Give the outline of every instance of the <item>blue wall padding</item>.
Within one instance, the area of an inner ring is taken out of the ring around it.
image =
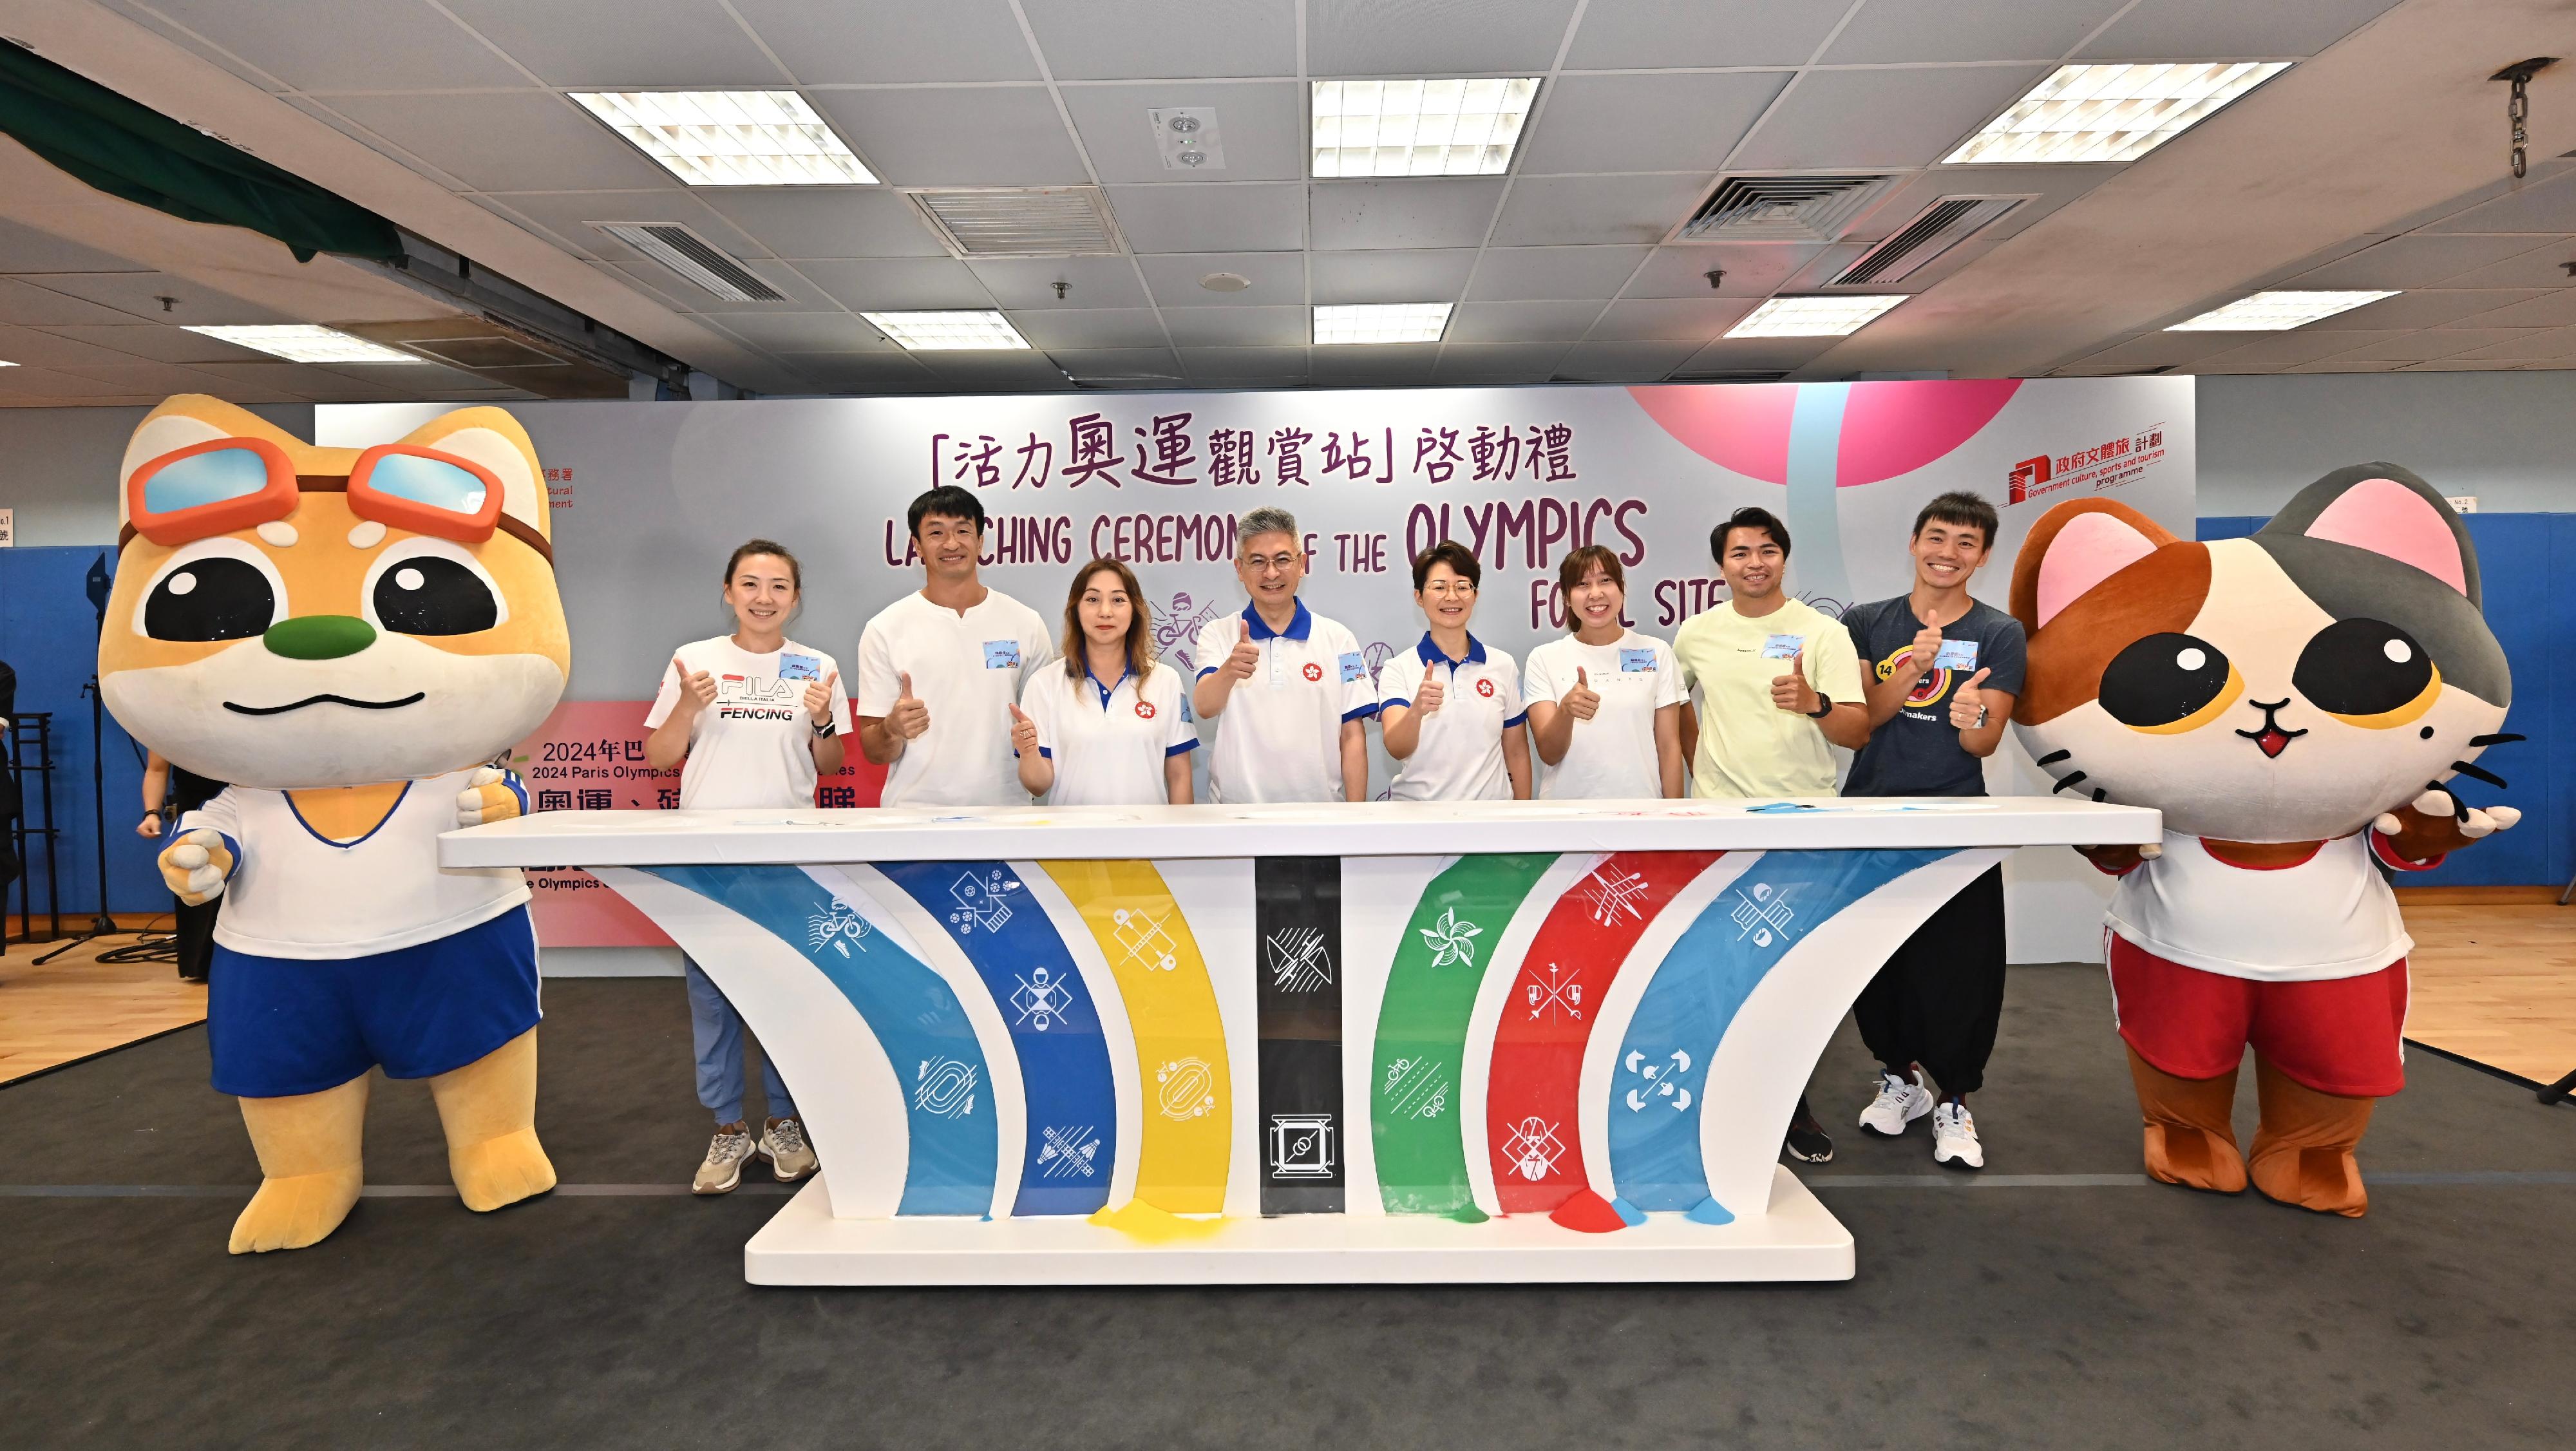
[[[2576,515],[2494,513],[2463,516],[2478,554],[2485,614],[2512,667],[2516,693],[2503,729],[2528,735],[2529,741],[2489,748],[2476,763],[2511,783],[2502,789],[2463,777],[2451,783],[2470,805],[2510,804],[2525,812],[2520,825],[2460,853],[2438,869],[2401,876],[2398,886],[2564,884],[2576,870],[2576,771],[2566,767],[2554,742],[2576,728],[2576,689],[2554,665],[2576,639]],[[2200,517],[2196,536],[2203,541],[2244,537],[2266,522],[2261,516]]]
[[[81,693],[96,664],[97,621],[83,582],[93,562],[105,553],[113,570],[115,551],[94,546],[0,548],[0,658],[18,672],[17,709],[52,712],[54,816],[63,833],[56,845],[61,903],[72,930],[97,908],[90,703]],[[173,902],[153,863],[157,847],[131,830],[140,816],[141,751],[110,716],[103,727],[110,911],[146,913],[169,911]],[[29,885],[41,925],[45,885],[42,849],[30,842]],[[26,809],[31,823],[42,820],[41,795],[31,778]],[[18,885],[7,888],[7,911],[17,911]]]

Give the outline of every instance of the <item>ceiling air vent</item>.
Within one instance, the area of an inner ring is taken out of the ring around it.
[[[1885,239],[1825,285],[1839,287],[1896,284],[2029,199],[2024,196],[1947,196],[1938,199],[1919,215]]]
[[[682,225],[663,223],[623,223],[595,222],[589,224],[612,236],[696,286],[721,299],[740,302],[769,302],[786,300],[784,295],[750,271],[741,263]]]
[[[1830,241],[1839,237],[1867,206],[1889,189],[1891,178],[1875,174],[1727,177],[1679,230],[1675,241]]]
[[[908,192],[909,198],[950,251],[960,258],[1118,255],[1126,248],[1099,187],[931,190]]]

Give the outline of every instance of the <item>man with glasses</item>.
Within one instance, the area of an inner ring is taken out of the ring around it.
[[[1340,623],[1314,614],[1296,597],[1307,557],[1294,517],[1282,508],[1248,510],[1239,520],[1236,571],[1251,601],[1241,614],[1221,617],[1200,629],[1193,646],[1198,675],[1191,702],[1201,722],[1220,723],[1209,759],[1210,798],[1228,803],[1358,801],[1367,797],[1368,767],[1364,721],[1379,709],[1375,689],[1355,635]]]

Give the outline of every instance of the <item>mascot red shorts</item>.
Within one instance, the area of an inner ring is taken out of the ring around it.
[[[2295,1081],[2324,1094],[2375,1098],[2393,1095],[2404,1087],[2401,1038],[2409,993],[2405,959],[2368,974],[2321,981],[2260,981],[2199,970],[2166,961],[2111,933],[2109,967],[2119,1033],[2152,1067],[2178,1078],[2215,1079],[2238,1068],[2247,1044]]]

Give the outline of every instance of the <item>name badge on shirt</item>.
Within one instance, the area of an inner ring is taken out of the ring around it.
[[[1017,669],[1020,665],[1021,659],[1018,641],[1005,639],[983,641],[985,669]]]
[[[1363,656],[1357,652],[1345,652],[1338,657],[1341,681],[1346,684],[1362,678],[1366,672]]]
[[[1651,672],[1655,667],[1655,652],[1650,648],[1623,648],[1620,652],[1620,670],[1624,673]]]
[[[1804,643],[1803,636],[1787,634],[1772,634],[1767,636],[1760,657],[1768,659],[1789,659],[1802,652]]]
[[[820,660],[817,656],[795,653],[783,653],[779,659],[778,678],[783,681],[815,681],[821,679]]]
[[[1936,654],[1934,666],[1939,669],[1970,671],[1974,669],[1978,655],[1978,642],[1972,639],[1944,639]]]

